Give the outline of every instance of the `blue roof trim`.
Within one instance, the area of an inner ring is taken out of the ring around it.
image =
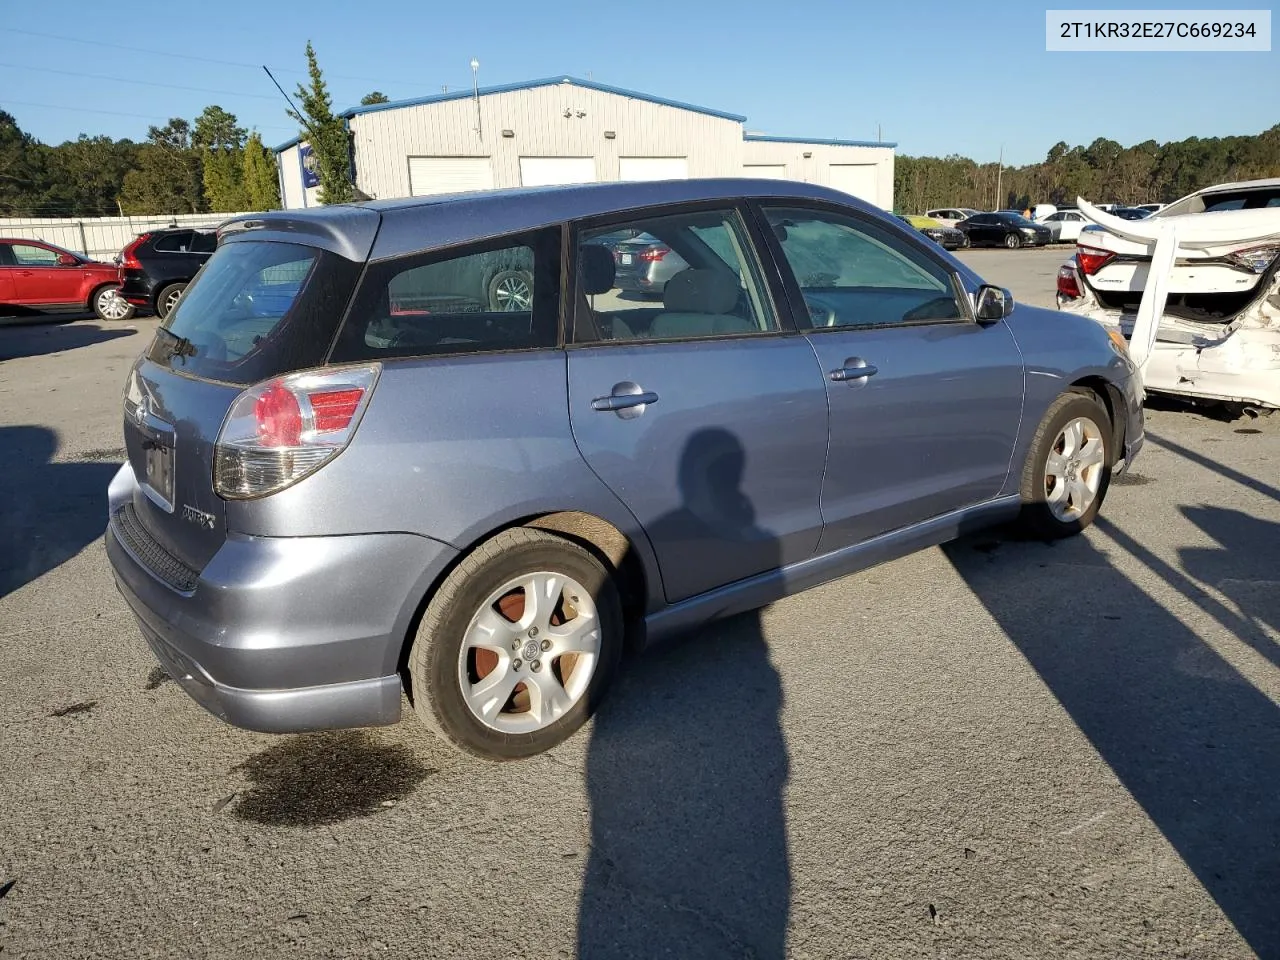
[[[818,145],[895,148],[899,145],[895,142],[881,141],[868,141],[833,139],[815,139],[796,137],[773,136],[754,134],[744,134],[744,141],[788,143]]]
[[[741,123],[746,122],[746,117],[680,101],[672,100],[645,93],[573,77],[560,75],[541,79],[479,88],[478,92],[480,96],[505,93],[557,85],[575,86],[596,91],[618,95],[666,106],[687,110]],[[338,115],[348,119],[359,115],[387,110],[471,98],[476,94],[473,90],[462,90],[409,99],[349,108]]]
[[[295,146],[302,142],[303,138],[299,135],[273,148],[273,152],[278,154]]]

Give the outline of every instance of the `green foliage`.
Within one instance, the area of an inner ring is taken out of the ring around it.
[[[374,91],[362,97],[360,103],[364,106],[375,105],[389,102],[389,97],[380,91]]]
[[[163,127],[149,127],[148,143],[140,148],[135,167],[124,176],[120,196],[120,203],[126,214],[169,214],[202,212],[203,206],[203,167],[200,151],[191,146],[191,126],[185,119],[173,118]]]
[[[216,105],[207,106],[197,119],[191,139],[194,148],[201,153],[204,195],[208,209],[213,212],[240,212],[251,208],[247,190],[243,181],[243,157],[246,132],[238,123],[236,116]]]
[[[105,136],[90,137],[83,134],[76,140],[66,142],[57,147],[46,148],[48,161],[48,186],[45,196],[46,206],[59,212],[51,215],[116,216],[119,212],[118,201],[125,175],[137,166],[139,146],[128,140],[115,141]]]
[[[310,82],[309,86],[298,85],[295,95],[301,104],[301,112],[288,111],[289,115],[302,126],[301,136],[310,146],[317,162],[317,171],[320,183],[319,199],[323,205],[349,202],[354,195],[349,175],[349,138],[345,123],[333,113],[332,103],[312,44],[308,42],[306,52]]]
[[[242,179],[248,202],[246,209],[257,211],[276,209],[280,208],[279,184],[275,157],[264,145],[259,134],[255,132],[249,136],[243,151],[242,166]]]
[[[39,215],[48,183],[46,151],[29,135],[22,131],[12,115],[0,109],[0,216],[24,216]]]
[[[1194,138],[1160,145],[1151,140],[1127,148],[1102,137],[1087,146],[1070,146],[1061,141],[1049,149],[1044,162],[999,170],[996,163],[978,164],[966,158],[952,156],[945,158],[899,156],[895,162],[895,206],[901,210],[917,212],[939,207],[961,206],[982,209],[1017,208],[1036,203],[1074,203],[1078,196],[1096,202],[1146,203],[1171,201],[1216,183],[1280,176],[1280,124],[1259,135],[1204,139]]]

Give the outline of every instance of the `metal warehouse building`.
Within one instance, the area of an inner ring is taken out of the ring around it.
[[[893,208],[894,143],[834,140],[804,140],[745,133],[744,117],[567,76],[353,108],[342,113],[350,131],[355,186],[372,198],[404,197],[494,188],[611,181],[746,176],[792,179],[834,187],[887,209]],[[310,168],[308,144],[295,139],[276,148],[284,206],[290,209],[317,205],[318,184]]]

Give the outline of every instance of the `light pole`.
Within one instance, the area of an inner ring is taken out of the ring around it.
[[[470,66],[473,74],[473,98],[475,103],[476,117],[476,131],[480,139],[483,139],[483,135],[478,87],[478,73],[479,61],[473,57],[470,62]]]
[[[995,208],[999,209],[1002,207],[1001,192],[1002,182],[1003,158],[1003,143],[1000,147],[998,166],[998,173]]]

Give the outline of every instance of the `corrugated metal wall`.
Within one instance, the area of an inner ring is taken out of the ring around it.
[[[782,142],[746,140],[744,144],[744,163],[748,165],[785,165],[787,178],[827,186],[833,186],[830,170],[831,165],[856,164],[874,164],[877,168],[877,196],[863,198],[886,209],[892,209],[894,186],[894,152],[892,147],[868,147],[796,142]],[[803,157],[806,152],[812,155],[808,158]]]
[[[30,239],[41,240],[96,259],[108,261],[117,254],[139,233],[168,226],[172,223],[180,226],[215,227],[223,221],[252,212],[247,211],[242,213],[220,213],[143,217],[73,218],[0,218],[0,236],[9,239]]]
[[[619,180],[618,156],[686,157],[690,177],[737,175],[741,167],[742,129],[739,122],[566,84],[481,96],[478,134],[475,99],[462,99],[358,115],[351,120],[358,182],[362,190],[378,198],[409,196],[409,156],[483,156],[492,159],[495,187],[520,186],[519,157],[594,157],[598,181]],[[614,131],[614,139],[605,139],[605,131]],[[513,137],[503,137],[502,130],[511,130]]]
[[[564,83],[482,95],[478,101],[469,97],[358,114],[350,120],[357,184],[366,194],[379,199],[411,196],[410,158],[481,158],[491,166],[493,187],[521,186],[520,158],[592,158],[597,181],[620,180],[619,158],[684,158],[689,178],[750,176],[750,166],[760,167],[760,174],[832,186],[831,164],[874,164],[876,196],[863,198],[891,210],[893,203],[894,148],[744,140],[741,122],[615,93]],[[288,208],[317,205],[316,190],[303,191],[297,146],[279,154],[284,204]]]

